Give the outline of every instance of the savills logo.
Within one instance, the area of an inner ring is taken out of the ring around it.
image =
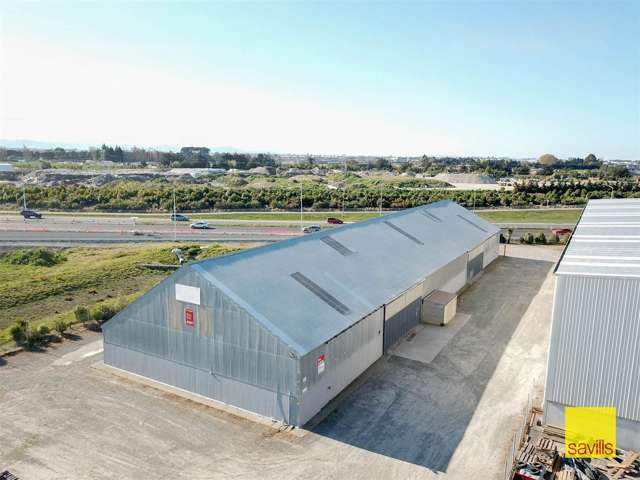
[[[575,458],[607,458],[614,457],[616,452],[616,407],[565,407],[565,456]]]

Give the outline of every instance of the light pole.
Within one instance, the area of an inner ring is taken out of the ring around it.
[[[347,173],[347,164],[346,157],[344,157],[343,160],[343,175],[344,179],[343,202],[343,204],[342,213],[344,217],[346,206],[345,208],[346,200],[347,179],[346,177]]]
[[[346,192],[347,186],[346,181],[345,179],[343,190],[343,197],[342,208],[342,212],[343,216],[344,216],[346,208]]]
[[[173,189],[173,225],[174,241],[175,243],[177,238],[177,234],[176,230],[177,226],[176,221],[177,223],[176,210],[176,205],[175,186]]]
[[[300,188],[300,229],[302,232],[303,228],[303,187],[301,183]]]
[[[383,183],[381,179],[380,183],[379,196],[379,216],[382,216],[382,200],[383,202],[382,193],[382,187]]]

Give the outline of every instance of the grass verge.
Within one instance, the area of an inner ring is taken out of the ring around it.
[[[495,223],[543,223],[566,224],[575,224],[578,220],[582,209],[576,208],[567,208],[565,209],[550,209],[528,210],[520,210],[516,209],[510,210],[495,210],[477,211],[476,213],[488,221]]]
[[[166,244],[158,246],[141,245],[94,248],[71,248],[62,250],[66,261],[50,267],[27,265],[13,265],[0,259],[0,344],[9,340],[8,327],[17,320],[25,320],[36,326],[43,324],[52,327],[56,320],[62,320],[68,323],[74,322],[73,309],[78,305],[92,306],[101,302],[130,301],[147,291],[166,277],[170,272],[143,269],[138,266],[142,263],[160,263],[175,264],[177,260],[171,251],[175,244]],[[232,252],[240,248],[215,244],[201,248],[184,245],[177,245],[199,259],[212,257]]]

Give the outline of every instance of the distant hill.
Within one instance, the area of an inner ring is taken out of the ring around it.
[[[19,149],[25,146],[30,149],[41,150],[59,148],[78,150],[87,150],[92,147],[98,147],[101,145],[76,143],[69,143],[45,141],[28,139],[0,139],[0,146],[13,149]],[[137,145],[121,144],[120,146],[125,149],[129,149],[136,147],[150,149],[167,152],[170,151],[178,152],[181,147],[173,145]],[[244,150],[229,146],[222,146],[218,147],[209,147],[212,153],[250,153]]]

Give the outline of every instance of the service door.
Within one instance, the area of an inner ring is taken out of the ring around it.
[[[423,285],[421,283],[403,294],[395,300],[385,306],[384,339],[384,353],[406,335],[416,326],[420,323],[422,300],[422,293]]]
[[[482,271],[483,267],[483,253],[481,253],[469,260],[468,264],[467,275],[467,281],[468,283],[472,282],[475,277]]]

